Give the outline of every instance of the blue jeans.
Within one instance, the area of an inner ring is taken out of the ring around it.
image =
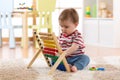
[[[73,65],[77,67],[78,70],[82,70],[83,69],[89,64],[90,60],[88,56],[83,54],[81,55],[79,55],[71,57],[67,57],[68,64],[71,64],[73,67]],[[61,64],[56,68],[63,71],[67,71],[66,70],[63,64]],[[53,62],[52,64],[54,64]]]

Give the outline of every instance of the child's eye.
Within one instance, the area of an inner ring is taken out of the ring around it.
[[[61,28],[69,28],[69,26],[61,25],[60,24]]]
[[[70,28],[67,26],[65,26],[65,28]]]

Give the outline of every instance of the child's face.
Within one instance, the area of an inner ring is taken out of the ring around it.
[[[77,22],[76,24],[69,20],[64,20],[66,21],[61,21],[60,24],[62,33],[66,33],[64,34],[69,35],[74,32],[78,24]]]

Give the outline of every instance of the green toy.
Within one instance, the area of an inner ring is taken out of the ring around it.
[[[85,12],[86,16],[87,17],[91,17],[90,6],[87,6],[86,9],[86,14]]]

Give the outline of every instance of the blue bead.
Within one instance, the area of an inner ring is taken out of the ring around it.
[[[98,71],[104,71],[106,69],[102,68],[97,68]]]

